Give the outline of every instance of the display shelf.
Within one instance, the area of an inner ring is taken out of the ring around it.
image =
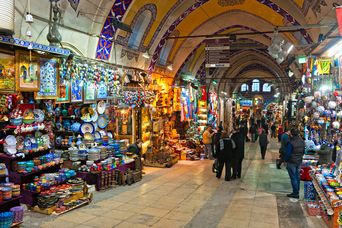
[[[311,178],[312,178],[312,182],[318,195],[322,201],[323,204],[327,211],[328,216],[329,215],[333,215],[334,213],[334,211],[325,193],[320,186],[316,179],[315,175],[310,174]]]
[[[25,157],[15,157],[2,153],[0,153],[0,159],[3,159],[9,161],[24,161],[31,160],[36,157],[42,156],[51,151],[51,149],[43,149],[45,150],[41,150],[34,152],[26,154],[25,153]]]
[[[81,203],[69,209],[59,213],[52,213],[58,216],[66,213],[78,208],[88,204],[91,202],[91,198],[89,197],[88,199]]]
[[[10,171],[10,180],[17,184],[22,184],[23,180],[28,179],[33,176],[37,176],[43,173],[48,172],[52,172],[58,170],[60,165],[64,163],[62,162],[59,163],[41,170],[34,171],[29,173],[21,173]]]
[[[20,206],[20,200],[22,199],[22,195],[20,195],[20,196],[12,198],[11,200],[3,201],[0,202],[0,211],[2,212],[9,211],[12,207],[19,206]]]

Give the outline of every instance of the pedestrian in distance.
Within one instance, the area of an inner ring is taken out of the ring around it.
[[[261,157],[264,161],[266,153],[268,144],[269,143],[267,135],[265,130],[262,130],[262,132],[260,136],[259,137],[259,142],[261,154]]]

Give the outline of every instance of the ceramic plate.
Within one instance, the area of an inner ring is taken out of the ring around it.
[[[104,114],[103,114],[99,116],[97,123],[98,123],[98,127],[102,129],[106,128],[109,122],[108,116]]]
[[[86,133],[88,133],[93,134],[95,131],[94,125],[91,123],[83,123],[81,126],[80,130],[83,135]]]
[[[10,135],[8,135],[5,140],[5,141],[7,145],[12,146],[16,145],[17,141],[15,137],[16,136]]]
[[[110,132],[108,132],[107,135],[109,138],[113,139],[113,134]]]
[[[92,119],[89,113],[86,114],[81,117],[81,118],[83,121],[88,123],[92,122]]]
[[[101,135],[99,131],[95,131],[95,135],[94,133],[95,137],[95,139],[101,139]]]
[[[106,102],[104,101],[99,101],[97,106],[97,110],[99,114],[103,114],[105,112],[106,108]]]
[[[93,141],[94,139],[93,135],[91,133],[87,132],[84,134],[84,139],[88,141]]]
[[[91,118],[93,122],[96,122],[98,120],[98,116],[99,117],[97,112],[96,109],[94,109],[94,113]]]
[[[107,135],[105,131],[103,130],[100,131],[101,137],[103,137]]]
[[[42,123],[44,120],[45,116],[44,112],[40,109],[34,109],[33,113],[34,111],[34,114],[35,122]]]

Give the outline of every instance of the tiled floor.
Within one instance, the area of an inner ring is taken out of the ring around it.
[[[66,228],[71,227],[148,227],[223,227],[246,228],[289,227],[293,228],[300,227],[325,227],[319,218],[307,217],[301,208],[300,202],[293,202],[283,196],[291,190],[289,180],[285,169],[277,170],[274,164],[274,160],[277,156],[277,143],[272,142],[265,160],[261,160],[257,144],[246,143],[246,157],[244,161],[244,171],[242,179],[228,182],[216,179],[211,170],[212,161],[182,161],[170,169],[159,169],[147,168],[143,181],[131,186],[121,187],[105,192],[96,192],[92,204],[58,217],[40,215],[30,212],[26,213],[24,227]]]

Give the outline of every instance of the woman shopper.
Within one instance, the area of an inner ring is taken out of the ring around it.
[[[265,130],[262,130],[262,132],[260,136],[259,137],[259,143],[261,152],[261,156],[264,161],[266,153],[268,143],[269,143],[267,135]]]
[[[236,146],[233,156],[234,162],[233,175],[233,179],[237,178],[241,178],[242,162],[244,158],[244,148],[245,144],[244,140],[243,140],[238,128],[235,128],[235,130],[231,137],[231,139],[235,142]]]
[[[217,153],[218,163],[218,169],[216,175],[217,178],[220,179],[222,174],[223,168],[225,165],[225,178],[226,182],[231,180],[232,171],[231,173],[233,167],[234,149],[236,148],[235,143],[229,136],[227,132],[223,132],[222,135],[222,139],[220,139],[220,149],[218,155]]]

